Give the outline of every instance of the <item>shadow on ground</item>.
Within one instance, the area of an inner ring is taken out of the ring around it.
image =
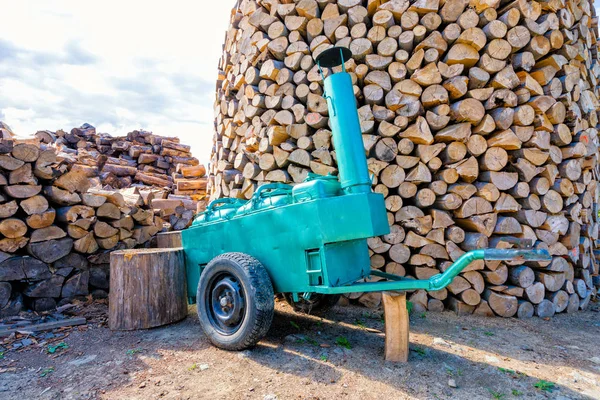
[[[185,321],[167,327],[137,332],[112,332],[104,327],[90,329],[86,332],[73,332],[65,341],[70,348],[53,356],[35,348],[19,353],[8,353],[0,363],[0,399],[38,398],[43,399],[95,398],[126,399],[171,398],[176,399],[264,398],[272,394],[280,398],[346,398],[350,399],[413,398],[423,399],[600,398],[600,350],[596,342],[600,334],[600,314],[596,303],[591,310],[571,315],[558,315],[550,321],[459,317],[449,312],[411,317],[411,352],[408,364],[396,364],[383,361],[383,324],[380,313],[357,307],[337,307],[322,318],[295,314],[287,305],[279,303],[273,325],[267,337],[255,349],[238,353],[222,351],[211,346],[202,334],[193,307]],[[42,374],[52,367],[53,371]]]

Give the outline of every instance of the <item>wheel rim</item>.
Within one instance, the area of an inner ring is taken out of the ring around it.
[[[218,330],[221,334],[230,335],[236,332],[240,327],[244,319],[246,307],[244,294],[242,286],[238,280],[232,275],[227,273],[223,273],[214,277],[209,284],[207,294],[205,297],[206,307],[209,319],[214,328]]]

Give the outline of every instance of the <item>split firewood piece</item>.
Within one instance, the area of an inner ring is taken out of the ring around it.
[[[92,232],[90,232],[73,243],[73,248],[77,251],[83,254],[91,254],[95,252],[99,249],[98,243],[96,241]]]
[[[95,210],[91,207],[80,205],[73,206],[67,207],[62,207],[57,209],[57,220],[63,222],[75,222],[79,219],[84,219],[92,217],[95,215]]]
[[[30,238],[30,243],[34,243],[64,238],[67,234],[60,227],[53,225],[47,227],[39,229],[33,231]]]
[[[16,159],[26,162],[30,163],[35,162],[38,158],[40,154],[40,150],[39,146],[33,144],[23,143],[15,145],[11,153]]]
[[[63,175],[58,178],[54,183],[54,185],[71,193],[78,192],[86,192],[89,187],[91,186],[89,180],[85,174],[75,171],[70,171]]]
[[[12,201],[6,203],[0,204],[0,218],[7,218],[11,217],[17,212],[19,207],[16,201],[12,200]]]
[[[105,203],[99,207],[96,211],[96,216],[106,218],[110,219],[117,220],[121,218],[121,212],[117,206],[112,203]]]
[[[12,185],[19,184],[37,185],[38,182],[36,178],[33,176],[31,164],[27,163],[22,166],[10,172],[9,176],[8,183]]]
[[[42,187],[39,185],[11,185],[4,187],[6,194],[13,198],[20,199],[26,199],[35,196],[41,192]]]
[[[20,202],[20,205],[27,215],[38,214],[42,213],[48,209],[49,204],[45,197],[40,195],[36,195]]]
[[[432,144],[434,140],[433,136],[426,121],[423,117],[418,117],[416,123],[408,127],[405,131],[400,134],[400,137],[410,139],[413,143],[420,144]]]
[[[502,317],[512,317],[517,313],[518,309],[518,301],[516,297],[497,293],[488,289],[484,292],[483,297],[488,303],[491,309],[498,315]]]
[[[24,236],[27,232],[27,226],[22,220],[14,218],[9,218],[1,221],[0,224],[0,232],[4,237],[11,238],[18,238]]]
[[[44,188],[44,194],[54,203],[65,206],[75,205],[81,202],[81,197],[76,193],[70,192],[66,190],[61,189],[55,186],[48,186]]]
[[[70,238],[63,238],[61,239],[56,239],[38,242],[36,243],[31,243],[27,245],[27,250],[29,254],[47,263],[51,263],[60,259],[69,254],[73,246],[73,240]]]

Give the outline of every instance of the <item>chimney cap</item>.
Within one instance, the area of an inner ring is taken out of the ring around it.
[[[316,61],[320,67],[331,68],[341,65],[345,62],[352,58],[352,53],[348,48],[344,47],[332,47],[322,52],[317,56]]]

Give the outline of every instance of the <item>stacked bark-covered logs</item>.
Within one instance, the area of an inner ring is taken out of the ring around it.
[[[194,211],[203,209],[207,183],[206,170],[191,153],[190,145],[181,144],[179,137],[167,137],[156,135],[146,131],[133,131],[122,137],[116,137],[102,133],[98,134],[93,126],[85,124],[78,128],[74,128],[68,133],[61,130],[56,132],[40,131],[35,134],[44,143],[51,144],[59,149],[61,154],[75,164],[73,168],[84,173],[96,183],[110,189],[128,188],[132,186],[144,186],[164,188],[169,193],[168,198],[175,201],[179,200],[187,207]]]
[[[416,310],[443,310],[509,317],[551,316],[557,312],[571,312],[585,307],[597,292],[592,279],[598,274],[598,264],[593,255],[593,241],[598,239],[598,224],[594,204],[598,198],[598,85],[597,20],[591,0],[508,1],[504,0],[302,0],[298,1],[240,0],[233,11],[220,62],[215,109],[215,139],[209,181],[211,198],[227,197],[250,198],[258,185],[270,182],[301,182],[310,171],[320,174],[337,172],[321,78],[313,59],[332,45],[349,47],[354,59],[345,64],[353,79],[369,168],[374,177],[374,190],[385,195],[391,234],[369,240],[372,267],[408,277],[427,278],[444,270],[466,250],[487,247],[509,248],[520,239],[534,240],[536,247],[548,249],[554,257],[552,263],[527,263],[475,262],[445,290],[431,293],[416,292],[409,296]],[[379,306],[380,294],[357,294],[352,297],[369,306]]]
[[[206,169],[190,152],[190,145],[181,144],[179,138],[159,136],[146,131],[132,131],[125,136],[115,137],[108,134],[97,134],[95,128],[87,123],[78,128],[73,128],[68,134],[61,130],[56,132],[46,131],[38,131],[35,136],[43,143],[50,144],[58,150],[59,157],[66,159],[73,165],[73,169],[84,173],[91,181],[94,186],[101,186],[107,190],[136,187],[143,191],[153,188],[154,194],[159,193],[154,189],[162,189],[162,194],[155,197],[151,204],[155,211],[159,215],[177,231],[189,226],[195,214],[204,210],[206,205],[206,188],[207,184]]]
[[[38,138],[26,139],[11,139],[12,133],[0,141],[0,317],[16,313],[24,306],[40,311],[54,308],[58,302],[67,301],[77,296],[106,297],[109,286],[109,251],[150,245],[157,232],[174,229],[183,229],[193,217],[195,211],[184,209],[183,204],[192,200],[166,199],[166,191],[150,187],[136,187],[114,190],[92,187],[93,181],[78,165],[68,154],[45,144],[40,144]],[[165,224],[164,218],[170,221],[172,226]]]

